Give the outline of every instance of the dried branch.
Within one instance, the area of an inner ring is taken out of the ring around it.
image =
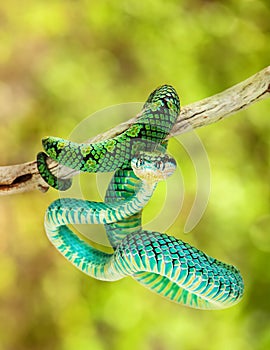
[[[213,123],[250,106],[260,100],[270,96],[270,66],[264,69],[242,82],[220,93],[183,107],[177,121],[168,137],[172,137],[187,131]],[[38,189],[44,192],[49,188],[40,176],[37,169],[35,161],[24,164],[0,167],[0,195],[4,195],[24,192]],[[125,122],[106,132],[96,136],[86,142],[96,142],[117,136],[131,126],[137,118],[135,117]],[[60,165],[51,160],[47,163],[53,173],[60,173],[62,177],[68,178],[74,176],[77,172]]]

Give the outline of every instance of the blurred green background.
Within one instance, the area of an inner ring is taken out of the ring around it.
[[[211,193],[207,209],[201,221],[191,233],[184,235],[183,230],[194,196],[196,178],[192,165],[184,151],[178,157],[185,184],[183,209],[168,232],[193,244],[210,255],[238,266],[244,277],[246,286],[244,299],[240,304],[223,311],[203,311],[189,309],[169,302],[150,292],[129,278],[113,283],[107,283],[88,278],[66,262],[48,241],[43,228],[43,217],[46,208],[59,194],[51,189],[46,195],[36,192],[0,198],[0,350],[44,349],[79,350],[126,349],[159,350],[234,349],[270,349],[270,208],[269,163],[270,143],[269,100],[265,100],[226,120],[196,131],[206,149],[211,165]],[[184,105],[219,92],[245,79],[270,64],[270,6],[268,0],[194,1],[159,0],[131,1],[20,1],[9,0],[0,4],[0,165],[7,165],[31,161],[41,149],[41,138],[46,135],[67,137],[76,125],[89,115],[105,107],[125,102],[143,101],[156,86],[167,82],[175,86]],[[95,121],[89,131],[89,137],[107,127]],[[96,183],[89,180],[89,191],[95,191]],[[170,150],[173,154],[177,143],[173,141]]]

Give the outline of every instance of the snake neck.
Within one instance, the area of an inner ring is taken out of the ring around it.
[[[142,210],[149,201],[156,187],[156,183],[150,182],[142,181],[137,192],[133,195],[130,199],[123,201],[122,200],[117,203],[112,205],[112,209],[116,211],[121,217],[118,219],[122,220],[125,216],[126,218],[138,213]]]

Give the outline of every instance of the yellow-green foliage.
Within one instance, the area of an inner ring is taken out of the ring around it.
[[[206,149],[211,167],[211,194],[207,209],[200,223],[187,235],[182,233],[196,191],[196,177],[190,159],[174,139],[169,150],[176,154],[184,181],[185,194],[179,192],[179,202],[184,198],[183,209],[167,232],[192,243],[209,254],[238,266],[243,273],[246,287],[244,300],[233,308],[223,311],[208,312],[189,309],[168,302],[146,290],[131,279],[108,283],[89,279],[65,261],[48,242],[43,227],[43,218],[46,207],[59,195],[52,189],[45,195],[38,192],[0,198],[0,350],[44,349],[67,350],[137,349],[148,350],[211,350],[215,349],[262,350],[270,348],[270,213],[269,196],[270,142],[269,99],[223,121],[196,131]],[[0,165],[9,165],[32,160],[41,148],[41,138],[46,135],[68,137],[74,127],[87,116],[105,107],[124,102],[144,101],[155,87],[164,83],[172,84],[180,94],[183,105],[216,93],[248,77],[269,64],[270,50],[270,9],[268,0],[208,1],[199,0],[61,1],[28,0],[24,2],[9,0],[0,3]],[[99,199],[94,175],[84,175],[81,186],[86,189],[88,199]],[[116,116],[107,121],[103,118],[96,120],[89,130],[89,137],[120,122]],[[162,207],[165,185],[161,185],[160,190],[147,210],[149,218]],[[176,206],[177,197],[166,201],[167,214],[162,218],[167,228],[170,209]]]

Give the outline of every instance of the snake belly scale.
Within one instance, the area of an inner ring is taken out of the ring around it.
[[[242,298],[244,285],[240,273],[234,266],[226,264],[209,256],[179,239],[162,233],[143,230],[141,223],[142,210],[151,197],[157,182],[165,179],[173,173],[176,165],[172,158],[159,149],[159,145],[167,146],[164,140],[170,131],[179,113],[180,105],[178,95],[172,86],[164,85],[153,92],[149,97],[136,124],[128,130],[115,138],[91,145],[74,143],[61,139],[50,137],[42,141],[46,152],[38,154],[39,170],[45,181],[58,189],[65,189],[71,185],[70,180],[59,179],[50,172],[46,164],[46,157],[50,157],[62,164],[77,170],[91,172],[116,171],[107,190],[104,203],[100,203],[68,198],[57,200],[50,205],[45,214],[45,229],[50,240],[63,256],[83,272],[97,279],[112,281],[118,280],[126,276],[130,276],[144,286],[170,300],[191,307],[203,309],[219,309],[228,307],[238,302]],[[74,223],[103,223],[114,252],[109,254],[96,249],[75,234],[67,225]]]

